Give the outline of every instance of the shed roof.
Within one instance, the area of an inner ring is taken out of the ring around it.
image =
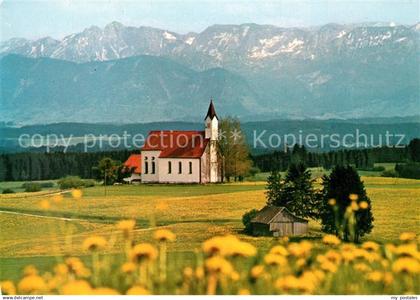
[[[126,168],[133,169],[135,174],[141,174],[141,154],[131,154],[128,159],[124,162],[124,165]]]
[[[251,223],[256,223],[269,224],[273,222],[280,215],[285,219],[289,220],[291,222],[303,222],[307,223],[308,221],[302,218],[298,217],[294,215],[285,207],[269,206],[265,206],[264,208],[260,210],[257,214],[251,221]]]

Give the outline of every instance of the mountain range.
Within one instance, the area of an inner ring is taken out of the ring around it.
[[[406,116],[418,113],[420,106],[418,55],[420,25],[407,26],[388,24],[355,24],[349,25],[329,24],[320,27],[304,28],[283,28],[270,25],[245,24],[239,25],[213,25],[199,33],[180,34],[166,30],[147,27],[133,27],[114,22],[102,28],[93,26],[59,40],[48,37],[36,40],[14,38],[0,44],[1,107],[0,120],[27,124],[61,122],[117,122],[124,123],[179,120],[190,121],[202,116],[197,113],[204,110],[210,98],[214,98],[220,114],[250,119],[291,118],[349,118]]]

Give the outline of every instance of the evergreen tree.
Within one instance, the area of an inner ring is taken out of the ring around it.
[[[324,176],[323,181],[323,194],[320,214],[323,232],[333,233],[339,236],[346,241],[358,242],[360,237],[372,231],[373,225],[373,219],[370,200],[367,196],[364,186],[356,170],[349,166],[336,166],[329,176]]]
[[[278,206],[284,206],[297,216],[303,217],[307,217],[315,219],[318,217],[317,201],[313,187],[311,177],[311,173],[303,163],[291,163],[285,177],[285,181],[280,192],[280,194],[275,205]]]
[[[280,197],[282,188],[281,175],[277,170],[271,172],[267,179],[266,193],[267,203],[268,206],[273,206],[277,205],[280,201]]]
[[[420,139],[416,138],[416,139],[411,140],[408,146],[407,145],[410,160],[414,161],[415,162],[420,162]]]

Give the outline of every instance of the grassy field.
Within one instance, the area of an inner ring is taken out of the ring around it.
[[[1,267],[0,279],[19,277],[22,267],[31,262],[42,269],[49,267],[64,256],[82,256],[86,255],[81,246],[84,239],[93,234],[113,239],[116,233],[114,225],[120,219],[135,219],[137,226],[134,232],[134,237],[137,242],[150,240],[154,228],[161,226],[171,229],[177,236],[177,241],[168,248],[170,253],[182,254],[186,261],[191,258],[194,250],[200,248],[202,242],[213,236],[232,233],[262,249],[267,249],[274,243],[273,238],[263,237],[256,238],[243,235],[241,219],[243,213],[253,208],[262,208],[265,203],[265,182],[247,182],[235,184],[205,185],[125,185],[108,187],[105,195],[105,188],[100,186],[84,189],[82,199],[75,199],[66,194],[60,203],[51,202],[51,206],[47,211],[40,207],[41,201],[52,197],[41,192],[30,195],[23,193],[8,195],[0,195],[0,225],[1,229],[0,262]],[[363,177],[368,195],[371,199],[374,218],[374,230],[366,238],[382,243],[397,240],[401,231],[413,231],[419,233],[420,189],[420,181],[407,179],[372,177]],[[318,224],[310,221],[310,232],[307,236],[316,240],[322,236]],[[117,242],[108,252],[118,255],[122,250]]]

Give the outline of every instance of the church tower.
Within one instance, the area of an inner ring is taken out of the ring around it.
[[[205,138],[210,140],[209,151],[209,182],[219,182],[220,175],[218,171],[219,170],[218,161],[218,152],[217,148],[218,136],[218,118],[214,107],[213,100],[211,100],[210,103],[207,114],[205,118]]]

